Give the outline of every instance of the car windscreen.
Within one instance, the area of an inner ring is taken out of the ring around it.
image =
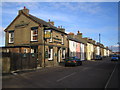
[[[118,57],[118,55],[113,55],[113,57]]]

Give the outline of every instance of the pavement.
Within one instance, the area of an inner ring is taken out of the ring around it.
[[[102,60],[97,60],[87,61],[83,61],[83,65],[82,66],[72,67],[66,67],[62,66],[56,67],[51,67],[39,69],[31,71],[25,72],[16,72],[16,74],[6,75],[2,77],[2,88],[100,88],[104,89],[113,88],[117,88],[119,87],[118,76],[118,66],[119,68],[118,62],[112,62],[111,63],[110,58],[105,58]]]

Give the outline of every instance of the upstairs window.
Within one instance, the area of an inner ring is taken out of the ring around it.
[[[10,31],[9,34],[9,43],[14,43],[14,31]]]
[[[38,27],[32,27],[31,30],[31,41],[38,41]]]

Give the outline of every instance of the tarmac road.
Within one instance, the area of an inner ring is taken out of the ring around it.
[[[103,60],[99,60],[95,61],[96,60],[88,61],[83,61],[83,65],[82,66],[70,67],[58,66],[60,67],[52,67],[41,69],[31,72],[21,73],[16,75],[4,76],[3,77],[2,88],[106,88],[118,88],[118,79],[117,62],[112,62],[111,63],[110,58],[104,58]],[[115,83],[112,83],[113,82]]]

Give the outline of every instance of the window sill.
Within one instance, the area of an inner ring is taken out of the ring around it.
[[[38,40],[33,40],[35,41],[29,41],[32,42],[38,42]]]
[[[53,61],[53,59],[48,59],[48,61]]]
[[[52,41],[49,41],[49,43],[52,43]]]
[[[66,58],[61,58],[64,60]]]
[[[12,43],[7,43],[10,44],[14,44],[14,42],[10,42]]]

